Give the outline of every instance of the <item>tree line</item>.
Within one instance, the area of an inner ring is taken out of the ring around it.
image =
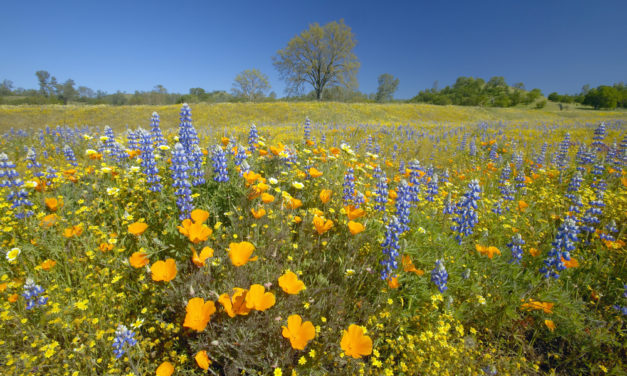
[[[559,103],[561,108],[563,104],[577,103],[591,106],[596,109],[613,109],[618,107],[627,108],[627,86],[624,82],[620,82],[613,85],[614,86],[601,85],[595,88],[590,88],[590,85],[584,85],[580,93],[572,95],[566,94],[558,94],[557,92],[553,92],[548,95],[548,100]]]
[[[292,39],[272,57],[273,64],[286,86],[286,96],[279,99],[285,101],[302,101],[319,100],[349,102],[375,102],[382,103],[395,101],[394,95],[399,85],[399,79],[388,73],[381,74],[377,81],[377,92],[368,94],[358,91],[357,75],[360,63],[353,51],[357,43],[351,28],[341,20],[321,25],[315,23]],[[132,94],[123,92],[108,93],[78,85],[70,78],[62,82],[45,70],[36,71],[39,89],[13,89],[12,81],[4,80],[0,85],[0,103],[19,104],[77,103],[121,105],[149,104],[154,105],[206,102],[253,102],[278,100],[277,95],[271,88],[267,75],[256,69],[248,69],[235,76],[230,92],[223,90],[206,91],[202,88],[191,88],[187,94],[171,93],[161,85],[156,85],[151,91],[136,91]],[[540,109],[547,103],[539,89],[527,90],[522,82],[509,86],[503,77],[495,76],[486,81],[481,78],[459,77],[453,85],[439,89],[436,81],[432,88],[421,91],[414,97],[404,102],[415,102],[445,105],[505,107],[534,104]],[[621,83],[613,86],[602,86],[574,96],[551,93],[549,100],[569,103],[569,101],[590,105],[596,108],[606,108],[625,107],[626,97],[625,85]]]

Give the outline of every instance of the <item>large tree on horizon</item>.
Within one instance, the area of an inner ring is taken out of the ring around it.
[[[354,34],[341,19],[339,23],[334,21],[322,26],[317,23],[310,25],[308,29],[291,39],[286,47],[278,52],[273,58],[273,62],[281,77],[287,84],[286,91],[290,94],[301,94],[304,84],[310,84],[314,89],[317,101],[321,99],[323,91],[326,87],[341,86],[354,89],[357,85],[356,75],[360,64],[353,52],[356,42]]]

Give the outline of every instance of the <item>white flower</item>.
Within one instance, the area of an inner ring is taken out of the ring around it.
[[[138,172],[140,171],[140,167],[138,166],[131,166],[129,170],[132,173]]]
[[[17,258],[20,255],[21,251],[19,248],[13,248],[7,252],[6,255],[6,259],[11,263],[13,263]]]
[[[112,172],[112,168],[110,167],[102,167],[101,170],[101,172],[105,173],[109,173]]]
[[[118,194],[119,192],[119,188],[109,187],[111,188],[107,188],[106,191],[109,196],[114,196]]]
[[[159,145],[158,148],[163,151],[171,150],[169,149],[171,148],[167,145]]]
[[[278,183],[278,180],[275,178],[272,177],[268,179],[269,183],[273,185]]]
[[[300,182],[296,181],[292,182],[292,187],[294,187],[296,189],[300,190],[304,188],[304,184]]]
[[[90,156],[97,153],[97,151],[92,149],[88,149],[85,151],[85,155]]]

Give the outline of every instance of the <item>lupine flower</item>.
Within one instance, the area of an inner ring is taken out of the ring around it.
[[[391,216],[386,225],[385,237],[382,246],[382,250],[384,258],[381,262],[383,269],[381,273],[381,278],[384,280],[388,280],[395,276],[396,269],[398,268],[398,258],[400,246],[399,245],[399,234],[402,233],[401,229],[401,225],[395,216]]]
[[[186,154],[190,155],[193,151],[193,146],[198,145],[199,141],[197,134],[192,122],[191,109],[187,103],[183,103],[180,113],[179,136],[179,141],[185,150]]]
[[[355,182],[354,172],[353,168],[348,168],[348,169],[344,177],[343,190],[343,197],[345,205],[349,205],[355,195],[355,185],[354,180]]]
[[[41,286],[35,284],[33,280],[28,277],[24,285],[24,291],[22,294],[26,301],[26,309],[29,310],[46,304],[48,300],[48,297],[43,295],[45,291]]]
[[[179,219],[182,220],[188,218],[192,209],[191,186],[187,171],[189,168],[188,161],[184,147],[179,143],[177,143],[172,152],[172,164],[171,168],[173,181],[173,187],[176,188],[175,193],[178,197],[176,202],[180,212]]]
[[[150,124],[151,128],[150,136],[154,147],[159,148],[157,147],[164,145],[168,145],[164,137],[160,128],[160,118],[157,112],[153,112],[152,115]]]
[[[5,187],[10,189],[10,190],[7,196],[7,201],[12,203],[12,209],[18,209],[22,207],[30,207],[34,205],[28,198],[29,194],[30,193],[23,188],[24,182],[19,178],[19,174],[15,169],[16,165],[8,159],[8,156],[4,153],[0,153],[0,180],[0,187]],[[32,215],[32,211],[28,209],[16,210],[15,217],[19,219],[23,219]]]
[[[426,200],[432,202],[434,201],[434,197],[438,194],[438,175],[436,174],[435,173],[428,184],[427,191],[427,195]]]
[[[594,132],[594,136],[593,138],[594,142],[590,145],[595,148],[597,149],[595,150],[601,150],[605,145],[603,141],[606,135],[606,130],[604,122],[601,122]]]
[[[468,185],[468,190],[464,195],[460,201],[456,204],[455,211],[456,217],[452,219],[456,224],[450,228],[457,233],[456,238],[461,245],[462,237],[472,234],[474,226],[478,223],[478,217],[476,212],[477,202],[480,198],[481,189],[477,180],[472,180]]]
[[[523,251],[522,247],[525,243],[520,234],[517,234],[512,237],[511,242],[506,245],[511,249],[512,258],[510,262],[513,262],[519,264],[522,259]]]
[[[27,162],[28,160],[27,167],[27,168],[33,171],[33,176],[40,178],[44,176],[44,174],[41,170],[42,166],[37,160],[37,155],[35,149],[31,147],[30,149],[29,147],[26,157]]]
[[[227,169],[227,163],[225,154],[221,147],[215,146],[213,150],[212,159],[212,165],[214,169],[214,180],[218,182],[224,182],[229,181],[229,177]]]
[[[70,146],[66,145],[65,145],[63,149],[64,154],[66,159],[69,163],[69,164],[73,166],[77,166],[79,164],[76,162],[76,158],[74,153]]]
[[[437,259],[435,264],[435,268],[431,271],[431,280],[438,288],[441,293],[447,290],[447,286],[446,286],[448,279],[448,274],[445,268],[443,261],[441,259]]]
[[[205,183],[204,172],[202,165],[203,159],[203,154],[201,150],[198,145],[193,145],[191,155],[191,170],[190,174],[192,179],[192,185],[195,186],[201,185]]]
[[[257,143],[258,145],[259,138],[257,130],[255,124],[252,124],[249,131],[248,140],[249,149],[252,153],[256,148]]]
[[[135,333],[127,328],[125,325],[119,324],[115,332],[115,336],[113,344],[114,351],[113,351],[116,358],[117,359],[121,358],[125,353],[128,347],[136,346],[137,342],[134,337]]]
[[[547,258],[544,262],[545,265],[539,270],[547,278],[551,277],[555,278],[559,278],[559,272],[566,268],[562,260],[570,260],[570,252],[575,249],[575,242],[577,242],[577,235],[579,229],[574,218],[570,217],[566,217],[559,229]]]
[[[388,197],[389,191],[388,193],[387,179],[385,173],[381,171],[381,177],[377,180],[376,185],[375,195],[374,202],[375,202],[374,209],[378,211],[385,212],[385,205],[388,201]]]
[[[419,202],[419,198],[418,196],[420,192],[421,186],[420,179],[422,175],[426,175],[418,160],[414,159],[414,160],[410,161],[409,165],[410,173],[409,179],[410,179],[409,183],[411,184],[409,192],[410,192],[408,199],[412,202]]]
[[[160,181],[161,179],[159,172],[156,166],[157,164],[154,155],[153,143],[150,137],[150,134],[142,129],[138,130],[139,138],[139,148],[141,151],[141,161],[140,165],[143,169],[143,172],[146,176],[146,181],[149,186],[149,190],[153,192],[160,192],[162,188]]]
[[[399,229],[402,233],[410,230],[408,225],[410,221],[409,214],[410,216],[410,210],[411,202],[410,204],[411,191],[410,187],[407,182],[403,178],[397,188],[397,196],[395,204],[396,208],[396,216],[400,225]]]

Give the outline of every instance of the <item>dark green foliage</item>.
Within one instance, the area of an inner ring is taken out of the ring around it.
[[[459,77],[453,86],[448,86],[441,90],[434,88],[425,90],[418,93],[410,102],[418,102],[442,105],[486,106],[493,107],[509,107],[522,103],[526,105],[530,104],[542,96],[542,94],[538,88],[527,92],[524,88],[524,84],[518,83],[513,86],[508,86],[504,78],[500,76],[494,76],[486,83],[482,78],[464,77]]]

